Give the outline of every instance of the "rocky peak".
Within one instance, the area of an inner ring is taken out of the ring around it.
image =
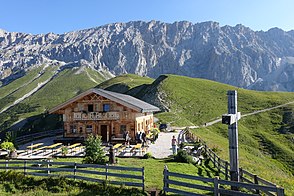
[[[279,59],[289,56],[294,56],[294,35],[293,31],[286,32],[276,27],[265,32],[261,31],[256,32],[240,24],[234,27],[228,26],[221,27],[219,23],[210,21],[196,24],[186,21],[167,23],[152,20],[148,22],[140,21],[134,21],[126,23],[113,23],[99,27],[60,34],[49,33],[44,35],[35,35],[20,33],[12,33],[0,30],[0,78],[4,78],[31,67],[38,66],[46,62],[44,58],[66,63],[85,62],[95,70],[107,70],[115,75],[126,73],[132,73],[154,77],[167,73],[205,78],[246,88],[278,69],[281,63]]]

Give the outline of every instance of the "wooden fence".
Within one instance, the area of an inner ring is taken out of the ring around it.
[[[64,130],[60,129],[56,130],[46,131],[30,134],[28,135],[18,136],[15,140],[15,141],[17,144],[21,144],[36,140],[37,139],[38,139],[46,137],[50,137],[59,135],[63,134]]]
[[[230,165],[228,161],[222,159],[206,145],[204,141],[200,138],[196,136],[188,130],[187,136],[194,141],[199,142],[200,144],[204,146],[204,152],[209,159],[213,164],[215,168],[217,168],[219,174],[223,174],[225,176],[225,180],[230,180]],[[277,185],[262,178],[257,176],[257,175],[251,173],[242,168],[239,168],[239,173],[240,181],[242,182],[254,184],[274,187],[278,187]],[[273,195],[273,194],[267,191],[263,192],[268,195]],[[261,193],[260,192],[259,190],[255,190],[256,195],[257,194]],[[283,188],[278,188],[281,189]]]
[[[48,176],[46,177],[55,176],[60,176],[76,180],[82,180],[101,183],[105,182],[110,184],[130,186],[142,188],[143,192],[145,186],[144,167],[140,168],[116,166],[92,164],[81,164],[73,162],[61,162],[39,161],[26,161],[28,160],[20,161],[11,161],[7,160],[5,161],[0,161],[0,170],[6,170],[4,171],[13,170],[18,170],[22,171],[25,175],[42,176]]]
[[[226,180],[222,180],[218,177],[212,178],[207,178],[198,176],[194,176],[190,175],[171,172],[168,169],[165,165],[164,172],[164,185],[163,189],[165,192],[169,192],[182,195],[203,195],[212,194],[212,192],[215,196],[224,195],[234,195],[232,196],[238,195],[243,196],[260,195],[256,193],[249,193],[253,190],[258,190],[259,192],[270,193],[271,195],[284,196],[284,189],[272,186],[266,186],[254,184],[250,184],[241,182],[235,182]],[[229,189],[230,185],[232,187],[238,187],[239,191]],[[199,181],[204,185],[200,185]],[[199,193],[200,190],[203,193]]]

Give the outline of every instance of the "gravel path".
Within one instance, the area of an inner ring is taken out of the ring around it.
[[[165,158],[171,155],[172,155],[171,143],[172,137],[174,134],[178,139],[178,132],[170,132],[164,133],[166,132],[160,132],[159,135],[158,139],[156,140],[154,144],[149,145],[148,152],[150,152],[151,153],[153,157],[158,158]]]

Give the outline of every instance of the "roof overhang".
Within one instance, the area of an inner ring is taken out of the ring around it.
[[[55,113],[71,104],[80,99],[81,99],[86,96],[93,93],[97,94],[110,100],[125,106],[134,110],[138,112],[145,113],[156,112],[161,110],[157,107],[138,99],[125,94],[117,93],[100,89],[94,89],[94,88],[86,91],[78,95],[59,105],[58,105],[50,110],[49,111],[50,114]]]

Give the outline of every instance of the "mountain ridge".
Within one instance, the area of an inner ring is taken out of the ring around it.
[[[114,23],[92,28],[60,34],[49,33],[36,35],[3,31],[0,32],[0,78],[4,85],[19,77],[28,70],[46,63],[58,62],[68,64],[73,64],[77,62],[88,65],[98,71],[103,70],[113,75],[131,73],[156,78],[161,74],[177,74],[192,77],[204,78],[244,88],[248,88],[257,81],[272,74],[281,66],[282,59],[294,56],[294,31],[284,31],[278,28],[273,28],[266,31],[254,31],[247,27],[240,24],[233,27],[228,25],[221,26],[216,22],[193,23],[186,21],[167,23],[152,20],[148,22],[140,21],[133,21],[125,23]],[[278,89],[266,86],[261,90],[294,91],[293,80],[280,82],[279,76],[275,82],[280,84]],[[293,66],[279,73],[283,75],[292,75],[294,68]]]

